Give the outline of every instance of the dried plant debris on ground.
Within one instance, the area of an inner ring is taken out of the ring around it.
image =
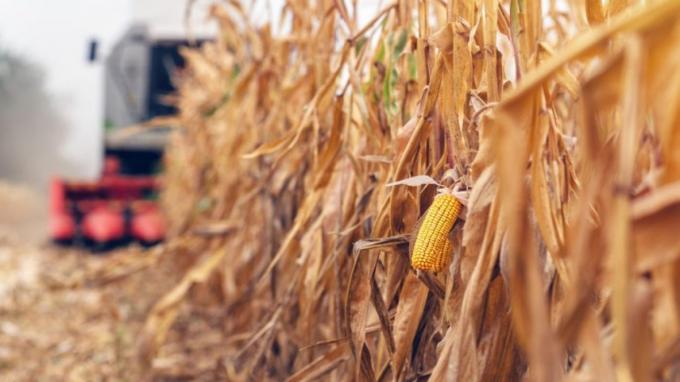
[[[0,277],[3,281],[0,290],[0,381],[150,381],[217,380],[215,366],[221,358],[220,343],[214,338],[222,332],[215,318],[219,316],[213,311],[185,309],[151,368],[147,372],[139,367],[137,340],[148,312],[164,291],[177,283],[179,271],[173,263],[162,260],[158,250],[144,251],[135,247],[99,256],[87,252],[26,245],[8,239],[0,239]]]
[[[46,228],[45,219],[47,208],[45,198],[32,188],[24,185],[9,182],[5,180],[0,180],[0,238],[13,238],[15,242],[20,239],[26,242],[36,243],[42,241],[46,234]]]
[[[388,3],[364,24],[357,21],[357,1],[287,0],[281,19],[287,30],[252,24],[250,1],[217,3],[210,13],[221,29],[216,42],[183,51],[189,65],[179,79],[177,129],[166,157],[166,189],[163,197],[171,223],[172,240],[191,241],[189,255],[176,259],[186,270],[181,281],[154,306],[144,326],[142,362],[150,366],[182,306],[204,303],[189,293],[197,287],[213,292],[214,308],[226,310],[223,369],[227,380],[537,380],[673,380],[680,377],[679,243],[675,233],[680,222],[680,1],[400,0]],[[454,193],[465,208],[447,236],[450,259],[442,272],[414,271],[409,260],[423,214],[439,192]]]

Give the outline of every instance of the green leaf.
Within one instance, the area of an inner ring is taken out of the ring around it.
[[[392,81],[391,82],[392,71],[390,70],[386,70],[386,72],[383,84],[383,101],[385,106],[388,107],[390,103],[392,95],[392,85],[391,87]]]
[[[393,52],[395,56],[399,56],[403,51],[406,45],[408,36],[406,30],[402,30],[400,34]]]
[[[375,60],[381,62],[384,60],[385,54],[385,45],[383,41],[381,41],[379,46],[378,49]]]
[[[409,80],[416,80],[417,78],[417,65],[416,58],[414,54],[409,54],[407,59],[408,61]]]
[[[355,48],[355,54],[357,54],[358,55],[368,41],[368,38],[364,36],[361,36],[357,41],[354,48]]]
[[[241,71],[241,70],[240,66],[236,63],[234,63],[232,68],[231,77],[232,80],[236,79],[239,75]]]

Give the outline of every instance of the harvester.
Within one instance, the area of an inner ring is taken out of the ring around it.
[[[132,241],[136,241],[144,245],[151,245],[162,241],[165,235],[165,223],[156,198],[160,186],[158,176],[163,149],[167,140],[169,128],[156,126],[152,128],[140,127],[147,121],[174,113],[176,109],[167,103],[166,97],[174,91],[173,73],[183,66],[183,59],[179,52],[180,47],[190,44],[186,39],[171,39],[152,36],[146,27],[134,26],[116,43],[105,61],[104,104],[104,156],[102,173],[98,179],[89,181],[74,181],[56,177],[50,183],[49,218],[49,232],[53,241],[62,244],[82,244],[92,248],[105,248]],[[97,42],[93,41],[90,46],[89,60],[96,61]]]

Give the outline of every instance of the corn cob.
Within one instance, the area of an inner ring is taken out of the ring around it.
[[[449,194],[439,194],[435,198],[432,204],[426,212],[421,225],[418,231],[413,248],[413,254],[411,258],[411,264],[413,268],[427,271],[438,272],[442,270],[448,263],[452,248],[448,238],[448,235],[454,224],[461,209],[461,203],[453,196]]]

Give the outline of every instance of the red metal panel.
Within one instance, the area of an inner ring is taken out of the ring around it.
[[[49,194],[49,203],[50,213],[62,212],[66,211],[66,188],[64,183],[62,179],[58,178],[54,178],[50,181]]]
[[[49,231],[50,237],[54,240],[63,241],[67,241],[75,239],[76,230],[76,226],[75,221],[73,217],[65,213],[52,212],[49,218]]]
[[[125,228],[124,219],[121,211],[115,209],[110,206],[96,208],[85,215],[81,224],[82,233],[84,237],[98,243],[109,243],[123,238],[125,234]]]
[[[137,240],[146,243],[155,243],[163,240],[165,233],[165,222],[159,211],[155,208],[134,214],[131,224],[131,235]]]

